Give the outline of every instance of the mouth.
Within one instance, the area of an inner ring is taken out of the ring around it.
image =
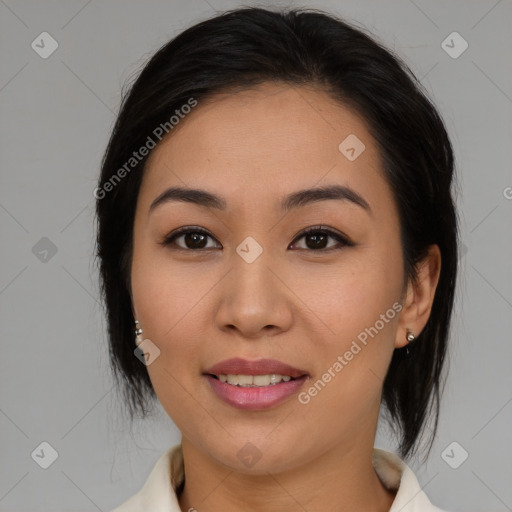
[[[250,410],[261,410],[277,406],[299,390],[309,378],[309,374],[305,371],[275,360],[266,359],[251,361],[237,358],[224,361],[206,370],[203,374],[215,395],[223,401],[236,408]]]

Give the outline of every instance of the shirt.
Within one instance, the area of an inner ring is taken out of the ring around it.
[[[181,512],[176,491],[184,480],[184,471],[183,456],[181,444],[177,444],[166,451],[157,461],[140,491],[129,498],[111,512]],[[372,462],[377,475],[386,488],[396,493],[390,512],[445,512],[432,504],[422,490],[416,477],[410,468],[395,454],[379,449],[374,448]]]

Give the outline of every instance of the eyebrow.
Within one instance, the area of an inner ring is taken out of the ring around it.
[[[290,194],[283,199],[280,206],[281,210],[286,212],[299,207],[315,202],[327,200],[333,200],[348,201],[359,206],[372,216],[372,212],[369,203],[359,194],[349,187],[340,185],[332,185],[323,187],[300,190]],[[207,191],[199,189],[179,187],[170,187],[158,196],[151,204],[148,213],[148,215],[159,206],[174,201],[191,203],[209,208],[214,208],[220,210],[226,210],[227,206],[226,200],[221,197]]]

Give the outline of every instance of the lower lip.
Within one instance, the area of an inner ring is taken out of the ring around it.
[[[278,405],[289,397],[297,392],[307,379],[307,375],[299,378],[285,382],[283,381],[277,384],[259,387],[246,387],[234,386],[223,382],[209,375],[205,375],[215,394],[221,399],[230,405],[237,408],[247,410],[263,410]]]

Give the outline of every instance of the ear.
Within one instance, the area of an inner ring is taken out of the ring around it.
[[[428,254],[417,264],[418,274],[416,282],[410,279],[407,286],[406,299],[401,314],[395,342],[395,348],[401,348],[408,344],[406,336],[408,332],[412,332],[417,338],[424,328],[429,318],[440,274],[441,266],[441,255],[439,247],[436,244],[429,246]]]

